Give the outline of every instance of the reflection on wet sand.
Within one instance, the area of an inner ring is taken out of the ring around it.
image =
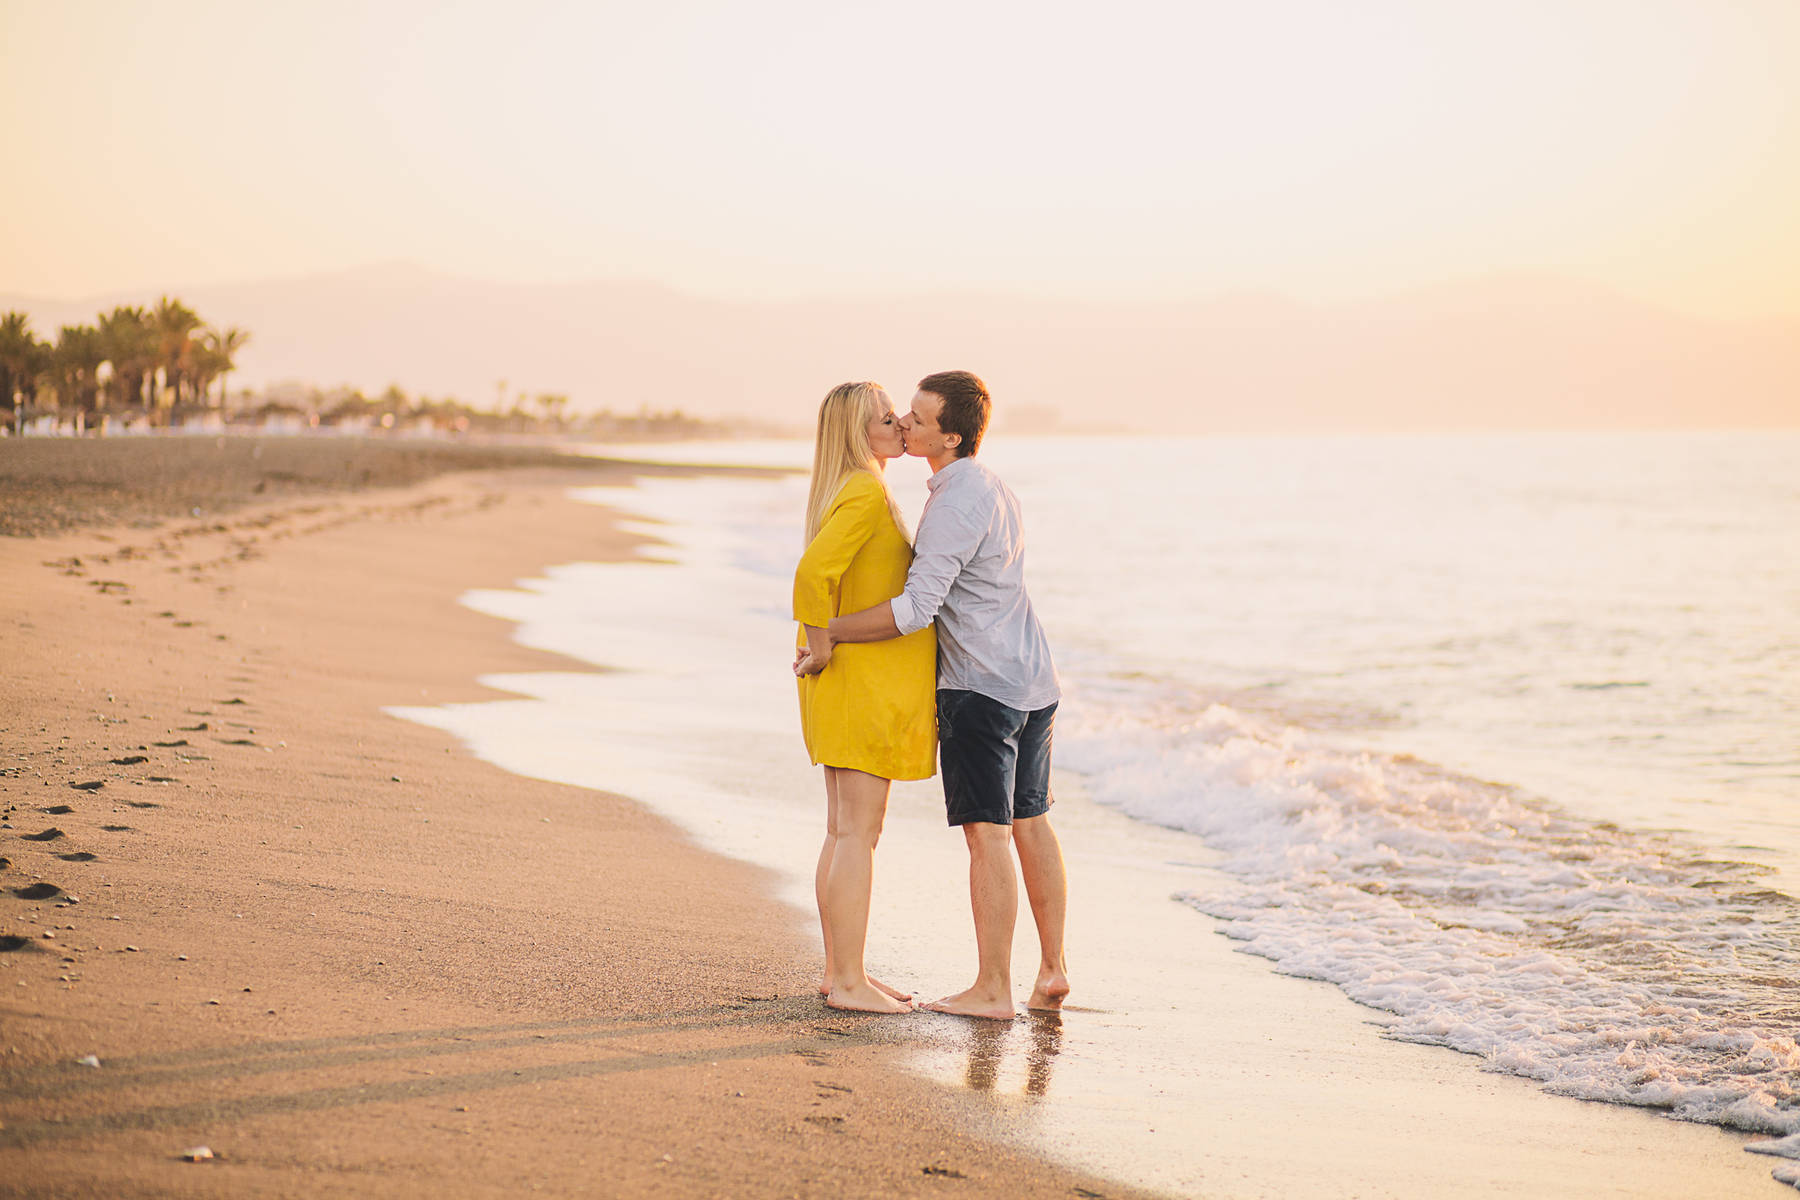
[[[965,1075],[966,1085],[973,1090],[994,1091],[1010,1058],[1022,1054],[1025,1067],[1024,1093],[1034,1096],[1044,1096],[1049,1088],[1055,1058],[1061,1050],[1062,1018],[1060,1013],[1032,1012],[1021,1021],[1007,1022],[974,1021],[968,1023],[966,1033],[967,1065]]]

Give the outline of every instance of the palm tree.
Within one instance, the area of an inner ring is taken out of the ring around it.
[[[13,431],[20,432],[21,406],[23,399],[35,390],[33,385],[39,355],[37,339],[30,329],[28,314],[12,311],[0,318],[0,402],[10,409]]]
[[[112,400],[120,407],[129,407],[142,401],[144,388],[156,365],[155,335],[147,312],[138,306],[120,306],[98,318],[104,353],[112,368],[109,390]]]
[[[98,369],[106,357],[103,338],[99,330],[89,325],[62,326],[51,355],[49,372],[55,383],[59,410],[66,408],[77,414],[77,420],[85,425],[84,417],[98,406]]]
[[[248,331],[232,326],[221,330],[208,328],[202,336],[201,343],[208,353],[210,365],[220,381],[219,404],[221,410],[225,409],[227,396],[226,377],[235,367],[235,356],[248,342],[251,336]],[[197,390],[204,393],[204,380],[196,380]]]
[[[536,402],[543,411],[545,423],[553,425],[560,425],[562,412],[567,406],[569,401],[567,396],[562,394],[540,393],[536,398]]]
[[[151,323],[156,339],[156,366],[161,369],[164,389],[172,393],[171,402],[178,406],[183,398],[185,381],[190,371],[193,346],[192,333],[203,325],[197,314],[180,301],[163,296],[151,316]]]

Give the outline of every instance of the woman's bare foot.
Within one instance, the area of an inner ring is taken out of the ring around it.
[[[1040,971],[1027,1004],[1028,1009],[1034,1011],[1060,1011],[1064,1000],[1071,990],[1065,974],[1060,971]]]
[[[867,978],[871,985],[893,999],[901,1001],[913,1001],[913,993],[901,990],[893,987],[880,980],[871,976]],[[830,996],[830,985],[828,980],[822,979],[817,986],[818,993],[822,996]]]
[[[928,1010],[946,1014],[994,1020],[1013,1020],[1018,1015],[1010,995],[993,994],[973,987],[964,991],[925,1005]]]
[[[838,985],[831,987],[826,996],[826,1005],[837,1010],[882,1014],[900,1014],[914,1011],[914,1006],[909,1002],[891,996],[873,981],[865,977],[863,981],[846,986]]]

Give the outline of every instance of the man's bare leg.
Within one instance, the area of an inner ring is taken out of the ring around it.
[[[827,1004],[833,1008],[874,1013],[902,1013],[912,1011],[912,1005],[888,995],[871,981],[864,970],[864,955],[873,879],[873,855],[882,830],[891,781],[850,769],[837,769],[836,839],[824,886],[832,956]]]
[[[825,968],[817,987],[818,994],[829,997],[833,965],[833,953],[831,927],[827,914],[828,904],[826,882],[838,834],[838,768],[823,766],[827,798],[827,831],[815,872],[815,895],[820,918],[824,948]],[[877,988],[897,1000],[910,1001],[913,994],[896,988],[870,976],[870,981]]]
[[[1040,964],[1027,1008],[1042,1011],[1058,1011],[1070,990],[1066,972],[1064,945],[1067,902],[1067,875],[1059,844],[1047,815],[1015,821],[1012,834],[1040,943]]]
[[[975,821],[962,826],[970,854],[970,892],[978,949],[978,974],[971,988],[925,1006],[931,1010],[958,1015],[1008,1020],[1017,1016],[1010,985],[1010,959],[1017,912],[1017,883],[1011,847],[1013,833],[1009,826]]]

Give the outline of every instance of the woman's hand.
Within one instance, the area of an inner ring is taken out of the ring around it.
[[[815,626],[804,626],[807,645],[798,649],[793,669],[797,678],[820,674],[829,665],[833,652],[833,644],[826,630]]]

